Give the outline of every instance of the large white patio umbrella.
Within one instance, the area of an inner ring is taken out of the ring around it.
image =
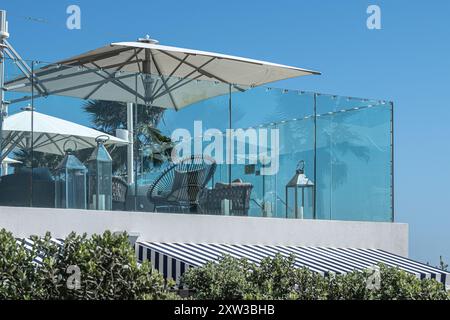
[[[34,98],[52,95],[59,95],[88,99],[128,102],[128,130],[132,133],[132,103],[178,110],[199,101],[225,94],[285,79],[321,73],[316,71],[251,59],[217,53],[161,45],[148,37],[135,42],[122,42],[114,43],[62,61],[34,70],[35,77],[26,76],[11,80],[4,85],[6,90],[22,92],[33,92]],[[130,143],[128,151],[128,176],[130,184],[133,165],[133,147]],[[12,103],[29,100],[30,95],[9,101]],[[229,104],[229,125],[231,128],[231,114],[232,104],[230,95]]]
[[[136,42],[122,42],[114,43],[36,70],[35,92],[35,97],[55,94],[80,98],[145,104],[178,110],[191,104],[215,96],[228,93],[230,83],[233,91],[261,85],[284,79],[320,73],[315,71],[251,59],[210,52],[161,45],[155,40],[147,38]],[[28,77],[22,77],[5,83],[6,89],[23,92],[31,92],[31,83]],[[27,97],[11,100],[12,103],[25,100]]]
[[[33,150],[52,154],[65,155],[64,145],[70,140],[66,146],[80,150],[88,148],[92,148],[97,145],[95,139],[100,136],[106,136],[110,139],[104,144],[126,145],[128,142],[122,139],[109,135],[97,130],[55,117],[33,111],[33,128],[31,127],[32,121],[32,111],[28,109],[9,116],[4,119],[3,126],[3,150],[1,158],[3,160],[15,147],[26,148],[30,148],[32,144],[31,139],[33,135]]]

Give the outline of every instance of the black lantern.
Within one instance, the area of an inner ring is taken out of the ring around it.
[[[289,191],[293,189],[294,191],[294,211],[296,219],[303,219],[304,217],[305,195],[305,191],[310,190],[311,192],[311,197],[312,203],[314,200],[314,183],[306,177],[304,172],[305,162],[302,160],[298,163],[294,177],[290,180],[286,186],[286,218],[288,217]],[[299,206],[299,197],[298,192],[299,188],[301,191],[301,206]]]
[[[89,190],[89,208],[97,210],[112,210],[112,158],[103,144],[110,139],[108,136],[100,136],[96,138],[97,145],[87,162],[88,162]]]
[[[59,165],[57,166],[55,174],[55,208],[67,208],[86,209],[86,174],[87,170],[86,168],[73,153],[73,149],[66,149],[66,145],[68,141],[67,140],[64,146],[65,152],[65,156]],[[76,143],[75,148],[76,150]]]

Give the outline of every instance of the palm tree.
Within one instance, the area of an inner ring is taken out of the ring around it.
[[[40,167],[45,167],[51,170],[55,170],[64,157],[63,155],[51,154],[35,151],[31,152],[31,149],[23,149],[21,148],[14,151],[14,159],[20,162],[12,164],[13,167],[19,169],[25,167],[31,167],[35,168]],[[92,152],[93,148],[89,149],[85,149],[79,150],[74,152],[75,156],[82,162],[85,162],[89,157]]]
[[[14,152],[14,159],[21,162],[12,164],[12,166],[16,168],[27,167],[41,167],[56,168],[63,158],[61,155],[47,154],[40,152],[35,151],[33,152],[29,149],[19,149]]]
[[[143,156],[143,160],[141,164],[150,162],[155,163],[160,163],[170,155],[171,149],[171,142],[170,138],[163,135],[157,128],[158,125],[162,119],[164,112],[163,108],[152,106],[136,105],[137,118],[135,121],[135,150],[142,150],[147,146],[151,145],[170,146],[161,149],[160,154],[153,154],[149,156]],[[96,129],[115,136],[116,129],[127,128],[127,112],[126,103],[97,100],[89,100],[82,108],[91,115],[91,120]],[[126,156],[126,147],[116,147],[111,153],[113,160],[113,171],[125,172]]]

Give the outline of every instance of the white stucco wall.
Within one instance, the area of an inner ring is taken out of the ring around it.
[[[408,253],[408,225],[395,223],[354,222],[313,220],[290,220],[284,219],[218,216],[132,212],[107,212],[80,210],[33,208],[0,207],[0,228],[5,228],[13,233],[17,237],[26,237],[32,235],[42,235],[49,230],[54,237],[61,238],[73,231],[80,233],[101,233],[106,230],[138,233],[140,241],[169,242],[179,242],[249,244],[315,246],[367,248],[381,249],[407,257]]]

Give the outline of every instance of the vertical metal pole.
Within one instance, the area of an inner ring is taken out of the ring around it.
[[[65,188],[65,208],[70,208],[69,203],[69,194],[68,181],[69,173],[67,168],[65,171],[65,182],[64,180]]]
[[[295,207],[295,219],[298,219],[298,188],[299,187],[295,186],[295,193],[294,197],[295,197],[294,201]]]
[[[392,222],[395,222],[395,201],[394,193],[395,195],[394,172],[394,104],[395,103],[391,102],[391,152],[391,216]]]
[[[98,159],[97,157],[96,162],[96,199],[96,205],[95,209],[98,210],[99,210],[100,206],[99,205],[100,196],[99,198],[100,190],[100,168]],[[99,148],[99,144],[97,141],[97,148]],[[96,156],[98,157],[98,155]]]
[[[229,127],[228,146],[228,151],[229,157],[228,162],[229,160],[228,167],[228,181],[230,186],[232,182],[231,172],[232,172],[231,164],[233,155],[231,154],[232,148],[232,144],[233,142],[231,140],[232,136],[231,132],[232,126],[232,98],[231,94],[232,90],[231,88],[231,84],[229,84],[229,104],[228,108],[229,114]]]
[[[314,111],[314,182],[313,191],[314,195],[313,199],[313,219],[317,219],[316,207],[317,203],[317,173],[317,95],[318,94],[314,93],[314,107],[313,105]]]
[[[265,192],[266,194],[265,187],[265,175],[261,173],[262,177],[262,211],[263,217],[266,217],[266,209]],[[262,168],[264,168],[264,165],[262,165]]]
[[[286,220],[288,217],[288,187],[285,187],[285,199],[286,215]]]
[[[4,88],[5,67],[4,68],[5,62],[3,48],[3,41],[0,37],[0,159],[2,158],[3,152],[3,129],[4,113],[5,107]],[[1,171],[0,175],[2,175],[6,174],[3,170],[3,165]]]
[[[33,171],[34,163],[33,165],[34,155],[34,84],[35,77],[34,72],[34,61],[32,61],[31,68],[31,121],[31,153],[30,151],[31,159],[31,174],[30,179],[31,183],[30,184],[30,207],[34,206],[33,205]]]
[[[5,100],[4,93],[5,71],[5,60],[4,49],[6,46],[5,39],[9,36],[7,28],[6,11],[0,9],[0,159],[2,158],[3,148],[2,149],[3,140],[2,136],[3,132],[3,125],[5,106],[6,105]],[[3,168],[1,168],[0,175],[6,174],[3,172]]]
[[[333,220],[333,192],[334,192],[333,188],[334,178],[333,173],[334,175],[333,166],[333,131],[330,131],[329,136],[329,147],[330,159],[329,163],[330,167],[330,182],[329,207],[329,220]],[[331,120],[331,128],[333,124],[333,115],[330,116]]]
[[[144,93],[145,99],[144,103],[146,108],[152,108],[152,94],[153,80],[151,72],[152,55],[150,49],[145,49],[144,53],[145,55],[144,61],[142,61],[142,76],[144,80]],[[134,185],[135,187],[135,193],[134,210],[137,211],[138,181],[138,159],[139,153],[138,144],[134,143],[135,173]],[[134,128],[135,128],[133,136],[134,136],[134,141],[137,141],[137,134],[136,129],[138,126],[138,103],[137,94],[135,94],[134,117],[135,124]],[[137,93],[137,76],[136,74],[135,86],[135,90]],[[142,168],[142,162],[141,165]]]
[[[304,219],[304,215],[305,201],[305,188],[302,187],[302,200],[301,215],[301,219]]]
[[[138,165],[137,153],[133,153],[134,161],[134,194],[134,206],[133,210],[136,211],[137,209],[138,185],[137,186],[138,181],[138,175],[137,171]],[[136,130],[138,121],[138,101],[137,94],[135,94],[135,102],[133,110],[134,112],[134,117],[132,117],[133,127],[133,149],[134,151],[137,145],[135,142],[137,138],[137,134]],[[138,76],[136,73],[135,78],[135,89],[137,93],[137,90]]]
[[[134,137],[133,114],[133,103],[128,102],[130,103],[127,103],[127,126],[128,134],[127,157],[127,182],[129,185],[133,184],[134,180]]]
[[[85,189],[83,193],[83,209],[88,209],[87,206],[87,193]],[[84,171],[83,176],[83,186],[86,186],[87,184],[86,178],[86,174]]]

